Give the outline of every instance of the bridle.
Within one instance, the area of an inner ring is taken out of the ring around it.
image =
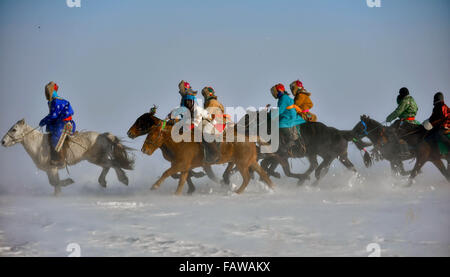
[[[162,135],[162,131],[165,129],[166,125],[166,122],[167,124],[166,120],[163,120],[160,124],[161,126],[158,133],[158,137],[156,139],[157,142],[161,137]],[[157,148],[161,147],[159,146],[151,140],[149,140],[145,142],[148,143],[156,148]]]
[[[24,134],[23,134],[18,138],[15,137],[10,134],[10,131],[9,131],[5,134],[15,143],[17,143],[21,141],[27,136],[36,130],[40,128],[40,126],[37,127],[28,132]]]

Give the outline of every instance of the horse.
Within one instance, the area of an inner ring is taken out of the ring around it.
[[[280,145],[279,151],[274,155],[269,156],[261,161],[263,168],[270,172],[280,163],[287,177],[291,177],[298,178],[298,185],[303,185],[305,181],[310,179],[310,174],[315,170],[315,180],[313,185],[317,185],[322,177],[327,174],[332,162],[337,159],[350,171],[357,173],[356,169],[348,157],[348,142],[353,141],[358,148],[360,151],[371,145],[361,141],[354,141],[354,135],[352,131],[343,131],[326,125],[320,122],[307,122],[298,126],[298,130],[302,139],[297,142],[297,146],[291,151],[291,155],[284,149],[285,145]],[[307,157],[309,164],[309,168],[302,174],[292,174],[289,167],[288,158],[302,158]],[[371,159],[366,151],[363,158],[366,166],[371,165]],[[320,164],[316,161],[319,155],[323,160]]]
[[[134,165],[134,160],[129,154],[130,148],[123,145],[117,137],[109,133],[100,134],[96,132],[78,132],[66,139],[65,146],[62,151],[66,152],[64,165],[57,167],[50,164],[50,146],[48,138],[49,134],[44,134],[38,130],[33,128],[22,119],[12,126],[2,139],[1,144],[5,147],[10,147],[18,143],[22,144],[28,154],[32,159],[38,169],[46,172],[48,177],[49,182],[54,188],[54,196],[61,194],[61,188],[75,183],[71,178],[60,180],[58,171],[64,167],[74,165],[84,160],[103,168],[98,180],[99,184],[103,187],[106,187],[106,176],[110,168],[114,168],[119,181],[128,186],[129,180],[124,170],[132,170]]]
[[[181,175],[177,189],[175,194],[181,196],[184,184],[189,175],[189,171],[197,167],[201,167],[205,165],[204,158],[204,150],[201,143],[193,142],[174,142],[171,135],[171,131],[173,126],[173,122],[168,123],[158,118],[153,114],[150,119],[154,123],[150,128],[148,134],[141,151],[147,155],[151,155],[158,149],[166,149],[172,153],[174,158],[171,161],[171,167],[163,173],[163,175],[152,185],[151,189],[154,190],[158,189],[165,179],[180,171]],[[250,176],[249,169],[256,171],[267,185],[273,190],[274,184],[257,162],[257,155],[256,144],[251,142],[223,142],[220,146],[220,158],[215,164],[231,163],[236,165],[244,181],[235,193],[241,194],[247,186],[250,180]]]
[[[127,133],[129,138],[134,139],[140,136],[147,135],[151,127],[157,123],[154,116],[156,112],[156,106],[154,106],[149,113],[145,113],[136,119],[135,123],[130,127]],[[188,194],[192,194],[195,190],[195,187],[192,181],[192,177],[197,178],[201,178],[206,174],[211,180],[217,183],[219,182],[218,178],[215,175],[210,165],[204,165],[203,168],[205,173],[201,172],[190,171],[187,179],[188,187]],[[174,158],[173,153],[163,146],[161,149],[163,156],[167,161],[172,162]],[[180,174],[173,174],[171,177],[175,179],[180,179]]]
[[[281,177],[274,169],[279,165],[281,165],[286,176],[298,179],[298,185],[302,185],[305,181],[309,179],[309,176],[314,170],[316,179],[313,185],[317,185],[319,181],[327,172],[333,160],[337,158],[345,167],[356,173],[355,167],[348,158],[347,149],[349,141],[353,141],[360,151],[371,145],[371,144],[355,140],[353,131],[342,131],[319,122],[307,122],[299,126],[299,131],[303,141],[298,143],[299,145],[291,151],[292,156],[287,155],[283,145],[279,145],[279,149],[276,153],[260,154],[261,161],[261,165],[268,174],[277,178]],[[290,171],[288,160],[290,158],[302,158],[305,157],[309,160],[309,167],[304,174],[295,174]],[[259,121],[259,115],[257,112],[256,116],[251,116],[247,114],[238,124],[244,124],[247,133],[247,127],[250,123],[250,117],[257,121],[258,126],[263,128],[267,125],[267,132],[271,133],[271,125]],[[364,161],[367,167],[372,163],[370,156],[365,150]],[[319,166],[317,156],[324,158],[322,162]],[[226,183],[230,178],[225,176],[226,171],[223,176]],[[270,121],[271,115],[267,115],[267,121]]]
[[[413,184],[415,177],[419,174],[421,169],[426,162],[431,161],[438,169],[448,182],[450,182],[450,173],[449,168],[450,160],[450,156],[448,152],[445,155],[440,153],[439,147],[436,140],[427,138],[428,132],[423,125],[419,125],[407,123],[399,125],[397,132],[399,137],[404,139],[413,149],[414,156],[416,157],[416,163],[409,177],[409,187]],[[443,164],[442,159],[447,160],[447,167]]]
[[[377,160],[382,159],[388,160],[390,163],[392,174],[397,175],[406,176],[411,173],[404,169],[403,161],[413,159],[414,155],[400,156],[397,144],[392,139],[390,134],[391,130],[374,119],[373,119],[366,115],[362,115],[359,122],[354,126],[353,131],[357,140],[366,137],[373,143],[374,147],[373,154]]]

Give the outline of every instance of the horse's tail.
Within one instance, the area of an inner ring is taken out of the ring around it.
[[[131,156],[129,152],[133,149],[122,144],[121,140],[115,136],[110,133],[103,133],[110,142],[112,146],[112,153],[113,163],[117,166],[123,169],[129,170],[133,170],[134,166],[134,160]]]

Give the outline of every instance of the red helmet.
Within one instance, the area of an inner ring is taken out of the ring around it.
[[[303,88],[303,83],[301,81],[297,80],[296,83],[295,83],[298,88]]]
[[[189,83],[188,82],[184,82],[184,88],[186,89],[190,89],[191,87]]]
[[[58,91],[59,88],[57,84],[55,82],[54,87],[54,91]]]
[[[275,87],[277,91],[281,92],[285,92],[285,88],[283,84],[277,84]]]

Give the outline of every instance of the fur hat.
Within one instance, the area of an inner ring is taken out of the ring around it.
[[[217,95],[216,97],[215,92],[213,88],[211,87],[204,87],[201,92],[202,92],[203,97],[206,99],[217,99]]]
[[[302,82],[299,80],[295,80],[297,81],[293,81],[290,85],[290,89],[293,95],[296,96],[301,93],[303,93],[309,96],[311,95],[311,93],[307,91],[304,87]]]
[[[444,96],[442,92],[437,92],[434,96],[433,104],[436,105],[437,103],[444,102]]]
[[[57,92],[59,88],[57,84],[52,81],[45,86],[45,96],[48,101],[51,101],[53,97],[53,95],[56,90]]]
[[[270,89],[272,95],[275,99],[279,99],[278,98],[279,93],[283,93],[288,94],[285,90],[284,85],[283,86],[280,82],[280,84],[278,84],[274,86]]]
[[[189,83],[183,80],[179,83],[178,88],[179,86],[179,92],[181,96],[187,96],[185,95],[190,94],[196,96],[197,92],[197,91],[192,90],[192,89]]]

